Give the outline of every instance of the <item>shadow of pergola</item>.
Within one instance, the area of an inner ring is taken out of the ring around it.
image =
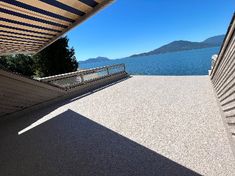
[[[1,159],[0,163],[0,173],[3,175],[41,175],[54,175],[58,176],[60,175],[105,176],[122,176],[144,175],[147,176],[161,176],[165,175],[194,176],[201,175],[159,154],[121,135],[75,112],[71,110],[68,110],[20,135],[17,134],[17,130],[1,139],[0,152]]]

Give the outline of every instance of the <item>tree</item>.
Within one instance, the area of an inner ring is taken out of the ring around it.
[[[5,56],[0,57],[0,66],[5,68],[11,71],[20,73],[26,76],[31,76],[35,75],[41,77],[50,76],[58,74],[61,74],[69,72],[76,71],[78,67],[78,63],[76,60],[74,49],[68,47],[68,41],[67,37],[64,37],[59,39],[55,42],[43,50],[39,53],[33,56],[28,56],[20,54],[19,55]]]
[[[26,76],[32,76],[34,73],[34,61],[32,57],[31,56],[27,56],[20,54],[12,56],[2,56],[0,59],[0,65],[5,68],[13,72],[21,73],[22,74]]]
[[[35,54],[34,58],[36,65],[36,75],[42,77],[55,75],[69,72],[76,71],[78,67],[78,63],[76,60],[74,49],[68,47],[68,37],[64,37],[59,39],[36,55]]]
[[[0,56],[0,69],[2,67],[3,68],[7,68],[8,64],[7,63],[7,57],[5,56]]]

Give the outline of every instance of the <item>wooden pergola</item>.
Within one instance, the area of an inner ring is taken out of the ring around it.
[[[84,21],[92,15],[113,1],[114,0],[0,0],[0,55],[17,54],[34,54],[42,50],[49,45],[55,41],[60,37],[71,29],[79,24]]]

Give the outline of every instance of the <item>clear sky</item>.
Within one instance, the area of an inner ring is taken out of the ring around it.
[[[68,37],[70,41],[69,45],[75,49],[77,60],[83,60],[99,56],[109,57],[111,59],[126,57],[133,54],[149,51],[157,48],[172,41],[178,40],[201,41],[209,37],[216,35],[225,34],[235,9],[235,0],[116,0],[115,2],[68,33]]]

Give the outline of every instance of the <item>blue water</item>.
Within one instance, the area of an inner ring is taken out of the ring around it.
[[[118,59],[104,62],[80,64],[80,68],[91,68],[103,66],[107,65],[118,64],[122,63],[126,64],[126,68],[128,73],[134,75],[208,75],[208,71],[211,66],[211,55],[219,53],[219,47],[214,47],[216,48],[211,48],[201,49],[186,51],[177,52],[164,54],[148,56],[129,58]]]

